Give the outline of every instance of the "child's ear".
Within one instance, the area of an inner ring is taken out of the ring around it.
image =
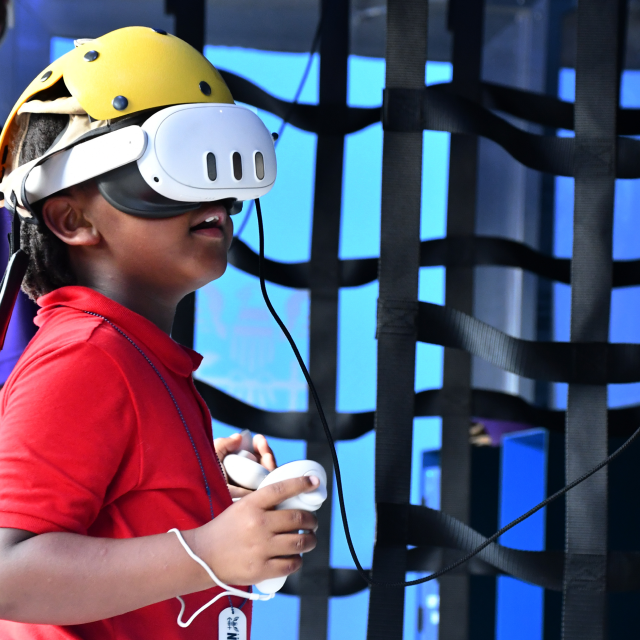
[[[68,245],[81,246],[94,245],[100,243],[100,235],[89,219],[85,216],[81,206],[73,195],[53,195],[46,200],[42,208],[43,221],[56,236]]]

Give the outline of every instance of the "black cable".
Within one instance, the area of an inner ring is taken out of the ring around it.
[[[611,462],[632,444],[640,434],[640,427],[613,453],[590,470],[538,504],[524,514],[503,527],[473,550],[448,566],[433,573],[426,577],[410,581],[394,583],[377,582],[371,579],[368,573],[360,564],[353,544],[348,524],[343,493],[342,481],[335,443],[330,430],[318,395],[307,368],[289,331],[275,310],[268,296],[263,270],[264,254],[264,234],[262,213],[259,199],[255,199],[259,234],[259,275],[261,291],[267,307],[290,344],[310,390],[329,444],[334,465],[336,484],[342,521],[348,546],[358,572],[362,578],[369,586],[402,587],[414,586],[436,579],[460,566],[481,552],[505,533],[584,481]]]
[[[278,144],[299,100],[309,75],[313,61],[313,57],[318,48],[321,36],[322,20],[320,19],[317,25],[306,66],[293,99],[286,114],[279,128],[274,141],[274,148],[277,148]],[[232,246],[236,239],[240,238],[250,218],[253,209],[254,201],[251,202],[243,220],[233,238],[232,242]]]
[[[340,469],[334,441],[329,429],[325,414],[313,382],[296,344],[286,326],[276,312],[270,300],[267,292],[263,269],[264,255],[264,234],[262,213],[259,198],[255,199],[259,234],[259,277],[262,294],[267,307],[290,344],[311,392],[330,447],[333,461],[342,520],[350,552],[358,571],[362,578],[371,586],[372,582],[367,573],[360,564],[356,554],[349,530],[344,502],[342,483]]]

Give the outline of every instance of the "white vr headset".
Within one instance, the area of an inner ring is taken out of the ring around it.
[[[117,209],[132,215],[155,218],[170,217],[195,209],[203,202],[224,201],[231,213],[241,211],[243,201],[263,196],[270,191],[276,179],[277,169],[273,138],[259,117],[246,108],[230,104],[186,104],[165,108],[153,114],[141,124],[114,123],[108,133],[92,132],[87,139],[81,138],[70,147],[59,151],[53,147],[51,152],[14,170],[3,183],[6,204],[28,218],[31,212],[31,205],[63,189],[94,178],[102,195]]]

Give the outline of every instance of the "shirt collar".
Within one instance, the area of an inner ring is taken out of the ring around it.
[[[78,286],[65,286],[41,297],[36,301],[40,308],[34,321],[37,326],[41,327],[57,308],[64,307],[91,312],[105,317],[130,337],[144,349],[145,347],[162,361],[164,365],[179,375],[188,376],[199,367],[203,357],[195,351],[179,344],[149,320],[94,290],[86,287]]]

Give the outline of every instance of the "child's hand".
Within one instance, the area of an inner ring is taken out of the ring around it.
[[[212,521],[197,529],[185,533],[194,552],[208,564],[219,579],[227,584],[240,585],[255,584],[266,579],[288,575],[298,570],[302,564],[301,553],[311,551],[316,545],[317,517],[312,513],[301,510],[274,510],[275,506],[289,498],[317,488],[317,478],[302,477],[279,482],[254,492],[225,510]]]
[[[260,434],[258,434],[253,437],[254,456],[257,462],[263,466],[269,471],[273,471],[277,466],[274,454],[265,437]],[[221,463],[227,455],[237,453],[241,447],[242,438],[240,434],[236,433],[229,437],[225,438],[218,438],[214,440],[214,448]],[[252,491],[227,483],[232,498],[240,498],[250,493]]]

